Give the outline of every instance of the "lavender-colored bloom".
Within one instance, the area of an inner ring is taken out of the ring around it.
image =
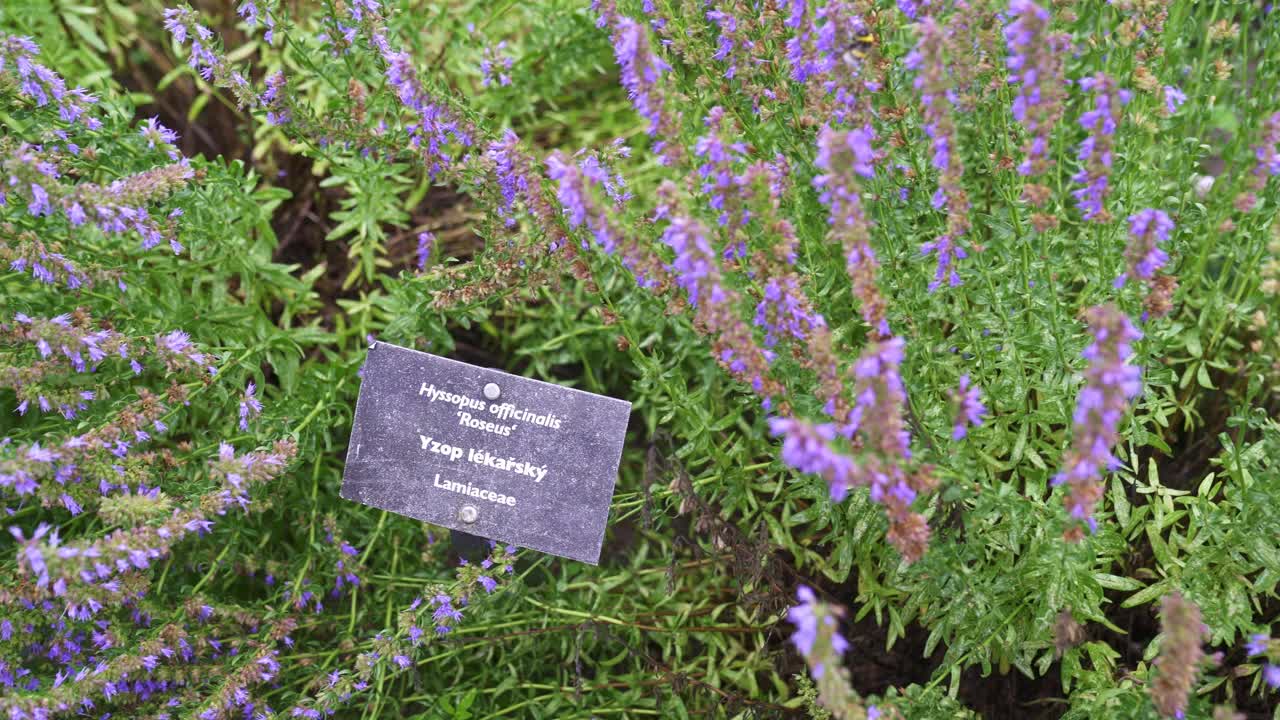
[[[1126,363],[1132,354],[1131,344],[1142,337],[1126,315],[1111,304],[1090,308],[1086,313],[1093,341],[1082,354],[1089,362],[1085,375],[1085,387],[1080,391],[1073,419],[1073,437],[1063,470],[1053,478],[1053,485],[1067,484],[1068,488],[1065,504],[1072,518],[1094,526],[1093,511],[1104,491],[1103,474],[1120,464],[1111,451],[1119,437],[1118,426],[1131,400],[1141,392],[1141,369]],[[1072,540],[1081,536],[1077,527],[1067,533]]]
[[[696,171],[703,180],[702,191],[708,195],[710,207],[718,213],[718,225],[735,227],[746,224],[750,217],[749,210],[735,202],[739,190],[734,165],[746,157],[747,149],[744,143],[726,141],[725,110],[717,105],[709,111],[705,122],[709,133],[698,138],[695,147],[695,155],[703,160]]]
[[[497,585],[497,581],[494,579],[486,575],[481,575],[477,577],[477,581],[482,585],[487,593],[492,593]]]
[[[784,435],[783,461],[801,471],[821,474],[830,486],[832,499],[842,499],[851,485],[869,487],[871,499],[885,506],[890,525],[887,538],[909,562],[918,559],[928,547],[929,529],[924,517],[911,510],[911,505],[919,493],[932,488],[932,479],[924,472],[910,472],[907,466],[911,458],[910,437],[904,418],[906,396],[899,369],[903,358],[904,341],[899,337],[869,344],[854,366],[855,385],[853,391],[856,403],[843,424],[814,425],[792,418],[771,418],[769,422],[772,435]],[[838,435],[855,441],[861,452],[856,460],[834,450],[830,444]]]
[[[1256,161],[1246,183],[1246,189],[1236,200],[1236,208],[1248,212],[1257,206],[1257,194],[1265,188],[1269,177],[1280,175],[1280,112],[1276,112],[1267,117],[1263,124],[1261,135],[1258,142],[1251,147]]]
[[[1272,176],[1280,175],[1280,111],[1268,117],[1265,122],[1261,142],[1254,147],[1254,153],[1258,164],[1254,174],[1265,173]]]
[[[798,341],[805,341],[813,330],[827,326],[822,315],[812,310],[794,275],[787,275],[780,278],[770,277],[764,289],[761,301],[757,304],[754,323],[765,330],[765,346],[771,348],[778,342],[780,334],[786,334]]]
[[[38,216],[50,214],[52,210],[47,192],[40,184],[32,183],[30,186],[31,199],[27,207],[27,211],[33,216],[38,217]]]
[[[381,51],[387,66],[386,75],[388,83],[394,90],[401,104],[412,113],[414,121],[407,126],[410,145],[422,153],[433,176],[452,167],[454,159],[453,145],[468,147],[472,144],[472,132],[469,125],[456,118],[453,113],[426,90],[419,79],[411,57],[407,52],[394,52],[380,35],[375,41],[375,45],[383,46]]]
[[[668,140],[676,136],[677,118],[667,108],[665,95],[661,85],[662,74],[670,70],[670,66],[652,51],[647,30],[643,25],[617,12],[614,0],[593,0],[592,6],[600,15],[598,26],[610,28],[617,63],[620,69],[620,82],[628,94],[637,112],[648,121],[648,133],[654,140],[654,150],[665,164],[673,163],[679,156],[679,145]]]
[[[905,65],[916,72],[914,86],[920,93],[924,111],[924,129],[931,146],[931,163],[939,172],[939,186],[934,198],[934,209],[947,209],[947,231],[939,237],[921,246],[922,253],[937,253],[937,265],[934,280],[929,283],[929,292],[934,292],[945,278],[952,287],[962,283],[953,262],[968,256],[958,241],[969,229],[968,213],[970,205],[962,183],[963,169],[955,138],[955,128],[951,98],[953,92],[943,54],[945,40],[943,28],[931,17],[927,17],[918,24],[919,40],[915,50],[906,57]]]
[[[259,17],[259,10],[254,0],[243,0],[237,8],[237,14],[243,18],[248,26],[253,27],[258,23]]]
[[[556,151],[547,158],[548,177],[557,183],[557,196],[563,214],[570,228],[575,229],[584,225],[605,252],[619,255],[624,266],[633,273],[640,287],[655,287],[668,275],[656,254],[625,233],[613,222],[605,209],[593,199],[591,187],[603,187],[618,205],[626,200],[625,183],[595,156],[589,154],[574,162]]]
[[[878,337],[888,337],[890,332],[886,316],[886,304],[878,288],[876,276],[879,266],[870,243],[870,222],[863,209],[857,176],[873,177],[875,154],[871,144],[875,134],[870,126],[848,130],[823,129],[818,138],[818,152],[814,162],[823,173],[815,177],[813,183],[821,192],[820,199],[829,209],[828,222],[846,253],[847,271],[852,281],[854,294],[861,302],[860,312],[864,320]]]
[[[1062,115],[1066,92],[1063,64],[1069,41],[1063,33],[1049,33],[1050,12],[1030,0],[1011,0],[1009,14],[1013,19],[1004,31],[1009,51],[1007,62],[1010,83],[1018,85],[1018,93],[1012,105],[1012,114],[1026,129],[1029,136],[1024,148],[1025,157],[1018,169],[1021,174],[1028,177],[1042,175],[1052,166],[1048,155],[1050,135]]]
[[[704,229],[700,224],[688,218],[680,217],[674,219],[662,235],[663,242],[675,251],[676,257],[672,264],[677,284],[686,290],[690,304],[696,308],[702,302],[721,304],[724,298],[724,287],[720,284],[714,261],[715,255]],[[709,287],[704,287],[703,279],[713,279]]]
[[[177,133],[160,124],[157,117],[152,117],[147,120],[145,125],[140,128],[139,133],[142,137],[148,141],[148,147],[153,149],[158,145],[172,145],[176,143],[178,139]]]
[[[163,26],[171,35],[176,43],[180,45],[185,44],[187,37],[187,27],[184,21],[189,12],[186,8],[170,8],[163,11]]]
[[[969,230],[969,199],[961,182],[964,172],[955,140],[955,121],[952,117],[951,87],[942,53],[945,38],[942,27],[932,18],[924,18],[917,28],[921,39],[906,60],[906,67],[916,71],[914,85],[924,106],[924,132],[928,137],[932,152],[931,164],[938,170],[938,189],[934,196],[933,208],[947,210],[947,231],[935,240],[924,243],[919,249],[925,254],[936,252],[938,259],[937,269],[928,291],[935,292],[945,278],[952,288],[960,284],[960,274],[955,271],[955,260],[968,257],[958,239]]]
[[[256,384],[250,381],[241,399],[239,406],[239,429],[247,432],[249,429],[248,420],[261,414],[263,407],[260,401],[255,397],[256,389]]]
[[[146,205],[185,185],[195,173],[185,160],[122,177],[104,185],[88,182],[67,187],[55,181],[60,175],[57,155],[47,154],[41,147],[24,144],[0,162],[16,190],[29,196],[28,211],[34,215],[52,214],[56,210],[63,211],[72,225],[91,223],[105,233],[121,233],[136,232],[143,238],[143,248],[150,249],[172,234],[176,224],[170,222],[162,225],[148,215]]]
[[[428,231],[420,232],[417,239],[416,260],[417,270],[424,270],[429,260],[436,239],[434,234]]]
[[[68,89],[63,78],[47,67],[36,61],[35,56],[38,52],[38,47],[30,38],[0,34],[0,76],[6,76],[17,88],[17,95],[31,100],[40,108],[52,103],[57,105],[59,118],[66,123],[75,123],[82,120],[85,128],[95,131],[101,127],[101,121],[89,114],[90,106],[98,101],[81,88]]]
[[[1280,665],[1268,663],[1263,667],[1262,675],[1264,682],[1272,688],[1280,690]]]
[[[970,385],[970,378],[966,373],[960,377],[958,388],[952,394],[953,405],[956,409],[952,435],[953,440],[963,439],[967,434],[969,426],[981,426],[987,410],[981,401],[981,391],[979,387]]]
[[[452,628],[452,624],[462,619],[462,613],[452,605],[452,599],[444,595],[438,595],[435,599],[436,607],[433,613],[433,620],[436,624],[438,633],[442,634],[446,633]]]
[[[878,82],[865,76],[863,59],[859,53],[850,52],[870,31],[857,3],[846,0],[828,0],[810,13],[808,3],[803,0],[795,0],[790,3],[787,25],[797,29],[795,35],[787,41],[787,56],[793,79],[807,84],[810,91],[828,100],[829,116],[821,119],[832,126],[863,125],[870,117],[870,95],[880,88]]]
[[[529,179],[519,168],[519,138],[513,131],[507,130],[501,140],[492,142],[484,155],[493,162],[495,179],[503,200],[497,209],[498,216],[503,218],[508,227],[514,227],[516,223],[514,208],[517,201],[523,197],[528,197],[529,189]]]
[[[1167,85],[1163,87],[1163,93],[1167,114],[1173,115],[1182,104],[1187,100],[1187,97],[1177,86]]]
[[[927,10],[930,4],[930,0],[897,0],[897,7],[908,19],[915,21],[919,19],[922,10]]]
[[[797,628],[790,638],[793,644],[805,659],[814,678],[821,679],[828,665],[839,662],[849,647],[849,642],[838,632],[838,618],[842,613],[842,609],[819,601],[810,587],[801,584],[797,589],[798,604],[788,609],[788,620]]]
[[[575,163],[554,152],[547,160],[547,176],[558,184],[557,196],[571,229],[585,224],[600,247],[611,255],[617,252],[623,239],[620,231],[590,197],[589,188],[593,186],[605,186],[612,182],[608,172],[600,163],[592,158],[585,158]],[[632,262],[635,258],[634,250],[629,247],[623,254],[623,263],[634,272],[637,268]],[[641,274],[637,272],[636,279],[644,286]]]
[[[834,450],[830,444],[838,435],[836,426],[830,423],[815,425],[793,418],[773,417],[768,420],[771,435],[783,437],[781,457],[786,464],[802,472],[818,475],[828,482],[830,497],[836,503],[846,498],[855,466],[851,458]]]
[[[724,79],[732,79],[737,76],[740,63],[752,63],[752,53],[756,47],[756,42],[748,34],[741,32],[738,17],[734,14],[734,10],[731,5],[729,9],[712,8],[705,13],[706,19],[717,26],[719,33],[715,52],[713,59],[726,63],[727,67],[723,74]]]
[[[1105,74],[1099,73],[1093,76],[1084,78],[1079,83],[1082,89],[1093,92],[1095,101],[1094,108],[1084,113],[1080,119],[1080,124],[1089,131],[1089,135],[1079,145],[1078,157],[1083,167],[1071,179],[1085,186],[1072,192],[1085,220],[1107,221],[1111,218],[1103,203],[1110,192],[1109,176],[1113,165],[1113,139],[1121,114],[1122,106],[1129,101],[1131,94],[1125,90],[1117,89],[1114,82]]]
[[[504,52],[507,46],[507,41],[501,41],[494,47],[485,49],[480,65],[482,77],[481,81],[482,87],[489,88],[496,79],[500,86],[508,86],[512,83],[509,73],[513,66],[514,58]],[[495,66],[503,69],[495,75],[494,70]]]
[[[787,615],[790,622],[797,627],[791,638],[792,642],[800,653],[807,658],[812,655],[818,632],[818,621],[814,611],[816,598],[811,588],[802,585],[797,588],[797,597],[800,602],[789,609]]]
[[[1270,646],[1271,640],[1270,636],[1264,633],[1258,633],[1251,636],[1250,640],[1246,646],[1246,651],[1249,656],[1266,655]]]
[[[927,255],[935,252],[937,256],[937,262],[933,279],[929,282],[928,287],[929,293],[937,290],[945,279],[949,286],[954,287],[961,285],[962,281],[955,267],[955,260],[967,258],[967,253],[955,240],[950,234],[943,234],[934,240],[926,242],[921,245],[921,253]]]
[[[288,124],[292,118],[287,104],[286,85],[286,79],[282,71],[276,71],[267,77],[265,81],[265,90],[257,99],[260,106],[266,110],[268,124],[279,126]]]
[[[1125,251],[1127,270],[1115,280],[1116,288],[1122,287],[1130,276],[1148,280],[1169,260],[1167,254],[1157,243],[1166,242],[1175,226],[1169,215],[1161,210],[1146,208],[1128,217],[1130,238]]]

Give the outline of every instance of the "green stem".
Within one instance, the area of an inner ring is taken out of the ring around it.
[[[239,532],[237,532],[230,542],[225,543],[222,549],[211,565],[207,572],[190,592],[192,596],[196,595],[200,590],[212,577],[216,571],[219,565],[228,552],[235,544],[239,537]]]

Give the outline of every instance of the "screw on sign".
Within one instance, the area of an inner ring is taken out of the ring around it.
[[[598,562],[630,411],[628,402],[464,363],[377,341],[370,348],[359,393],[342,486],[342,497],[462,532],[594,564]]]

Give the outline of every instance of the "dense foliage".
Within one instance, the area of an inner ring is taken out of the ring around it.
[[[143,718],[400,717],[1280,718],[1280,640],[1270,639],[1280,612],[1280,221],[1280,24],[1262,2],[980,0],[644,0],[235,2],[169,6],[156,0],[20,0],[0,8],[0,501],[0,708],[9,720],[78,716]],[[338,498],[342,465],[365,350],[372,337],[630,400],[634,410],[599,567],[496,544],[476,555],[452,547],[446,531]]]

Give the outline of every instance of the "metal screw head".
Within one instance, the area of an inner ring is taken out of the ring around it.
[[[501,391],[499,387],[496,383],[490,382],[484,386],[483,393],[485,398],[491,401],[496,400],[499,398]]]
[[[458,511],[458,520],[464,523],[470,524],[475,522],[478,518],[478,512],[477,508],[471,505],[465,505]]]

